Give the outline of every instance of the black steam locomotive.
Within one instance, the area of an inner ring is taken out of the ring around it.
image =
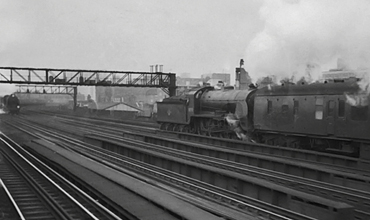
[[[356,82],[342,82],[340,83],[322,83],[294,85],[269,86],[261,89],[252,88],[248,90],[216,90],[212,87],[206,87],[195,89],[183,95],[167,98],[158,103],[157,120],[162,130],[168,130],[194,133],[212,136],[242,139],[256,142],[289,147],[330,151],[346,154],[361,155],[362,158],[369,160],[370,156],[369,95],[361,90]]]
[[[12,95],[7,95],[2,98],[2,104],[4,111],[9,113],[10,114],[19,114],[20,110],[20,102],[18,98],[15,94],[10,94]]]

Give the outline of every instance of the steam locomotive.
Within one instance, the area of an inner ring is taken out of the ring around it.
[[[362,92],[357,82],[326,83],[268,86],[260,89],[252,88],[245,90],[238,90],[228,89],[216,90],[212,87],[197,88],[183,95],[166,98],[161,102],[157,102],[157,120],[161,129],[182,132],[186,132],[212,136],[240,139],[261,143],[297,148],[312,149],[322,151],[334,151],[340,154],[349,154],[369,160],[370,156],[369,96],[366,92]]]
[[[10,114],[19,114],[20,110],[20,102],[18,98],[15,94],[10,94],[12,95],[7,95],[2,98],[2,104],[4,111],[9,113]]]

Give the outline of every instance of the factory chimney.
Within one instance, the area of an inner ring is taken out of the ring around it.
[[[155,64],[157,65],[150,65],[150,71],[151,73],[155,72],[156,73],[161,72],[159,73],[163,72],[163,65]]]

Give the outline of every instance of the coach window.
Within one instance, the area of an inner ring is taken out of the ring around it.
[[[345,101],[343,100],[339,100],[338,105],[339,105],[338,108],[338,117],[339,117],[343,118],[345,115]]]
[[[329,117],[333,117],[334,115],[334,110],[335,104],[333,100],[331,100],[327,102],[327,113],[328,111],[327,116]]]
[[[270,100],[268,100],[267,107],[267,114],[270,114],[272,111],[272,101]]]
[[[323,98],[321,97],[317,97],[316,100],[315,116],[315,119],[322,120],[323,118]]]

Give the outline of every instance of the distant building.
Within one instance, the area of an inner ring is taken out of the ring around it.
[[[138,106],[140,101],[141,102],[152,105],[156,102],[164,99],[168,95],[160,88],[152,88],[130,87],[96,87],[96,92],[97,102],[100,103],[123,102],[133,106]]]
[[[323,72],[323,81],[331,82],[340,81],[358,81],[358,80],[363,78],[368,75],[369,71],[368,69],[362,70],[346,70],[335,69],[331,70]]]
[[[218,86],[219,82],[222,81],[224,85],[230,85],[230,74],[222,73],[213,73],[211,74],[203,74],[200,78],[182,77],[178,77],[176,78],[177,92],[178,95],[182,94],[187,91],[193,88],[199,87],[207,85],[212,86]]]
[[[202,75],[202,79],[207,79],[207,81],[206,82],[210,84],[211,86],[215,86],[219,81],[225,82],[223,83],[228,86],[230,85],[230,74],[226,73],[212,73],[210,74],[204,74]]]
[[[203,82],[204,79],[202,78],[189,78],[191,77],[187,78],[177,77],[176,80],[176,86],[179,87],[184,87],[189,88],[199,86],[199,84]]]
[[[176,88],[177,86],[176,93],[178,95],[180,95],[193,88],[199,87],[202,83],[203,85],[203,79],[201,78],[197,78],[185,77],[187,78],[180,77],[176,77]]]
[[[78,92],[77,95],[77,100],[86,100],[86,96],[83,94]]]
[[[340,58],[339,57],[337,61],[337,65],[336,69],[331,69],[328,71],[323,71],[322,74],[323,81],[331,82],[340,81],[357,81],[364,78],[368,76],[369,70],[370,69],[364,69],[352,70],[348,68],[348,65],[346,60]]]

